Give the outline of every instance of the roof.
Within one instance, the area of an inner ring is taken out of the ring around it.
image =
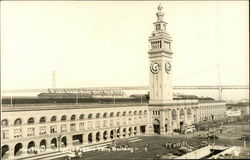
[[[10,105],[6,105],[2,106],[2,112],[7,112],[26,111],[30,111],[49,110],[59,110],[76,109],[83,109],[100,108],[104,108],[123,107],[134,107],[132,106],[140,107],[138,106],[144,107],[148,105],[147,103],[123,103],[111,104],[89,103],[86,103],[82,104],[35,104],[15,105],[11,107]]]

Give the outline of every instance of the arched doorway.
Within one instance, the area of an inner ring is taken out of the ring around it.
[[[106,140],[107,140],[107,131],[104,131],[103,135],[103,139]]]
[[[92,139],[93,135],[92,137],[92,133],[89,133],[88,138],[88,143],[92,143],[93,140]]]
[[[22,149],[23,147],[21,143],[19,143],[15,145],[14,150],[14,156],[20,156],[22,153]]]
[[[129,136],[132,136],[132,128],[130,126],[129,131]]]
[[[110,132],[110,138],[113,139],[114,137],[114,131],[112,129]]]
[[[138,134],[137,133],[137,127],[134,127],[134,135]]]
[[[99,142],[100,140],[100,132],[97,132],[96,135],[96,142]]]
[[[40,149],[41,151],[45,151],[46,149],[46,140],[44,138],[40,143]]]
[[[3,145],[1,148],[2,153],[1,154],[1,158],[8,158],[9,156],[9,149],[8,145]]]
[[[123,131],[123,137],[127,136],[126,135],[126,128],[124,128]]]
[[[53,149],[57,148],[57,139],[55,138],[54,137],[51,141],[51,148]]]
[[[66,147],[67,145],[67,139],[65,135],[61,140],[61,147]]]
[[[27,153],[34,153],[35,148],[35,144],[34,141],[32,141],[28,143],[28,147],[27,150],[28,148]]]
[[[160,123],[158,119],[155,119],[153,123],[154,131],[156,133],[160,134]]]
[[[116,135],[118,139],[120,136],[120,129],[117,129],[116,132],[117,134]]]
[[[32,141],[28,143],[28,149],[29,149],[33,147],[35,147],[35,145],[34,141]]]

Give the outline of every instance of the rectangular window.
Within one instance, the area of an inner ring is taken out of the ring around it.
[[[103,123],[103,127],[107,127],[107,122],[108,124],[107,120],[104,120]]]
[[[51,127],[50,125],[50,133],[57,133],[57,126],[56,125],[52,125]]]
[[[134,123],[137,123],[137,117],[134,117]]]
[[[98,128],[100,128],[100,121],[96,121],[95,123],[95,127]]]
[[[112,120],[114,119],[110,120],[110,126],[114,126],[114,120]]]
[[[116,121],[116,125],[119,126],[120,124],[120,119],[117,119]]]
[[[63,125],[61,125],[61,132],[63,133],[67,132],[67,125],[65,124]]]
[[[7,130],[2,130],[2,138],[4,139],[8,139],[9,137],[9,131]]]
[[[122,120],[122,124],[125,125],[126,125],[126,118],[123,118]]]
[[[160,30],[160,24],[157,24],[156,27],[156,31]]]
[[[82,123],[79,123],[79,130],[84,130],[84,122],[80,122]]]
[[[39,135],[43,135],[46,134],[46,126],[41,126],[40,128]]]
[[[29,128],[27,130],[27,136],[35,136],[35,128],[33,127]]]
[[[14,129],[14,138],[17,138],[22,137],[22,129]]]
[[[70,126],[70,131],[76,131],[76,124],[75,123],[71,123]]]
[[[131,118],[128,118],[128,123],[131,124]]]
[[[88,129],[93,129],[93,122],[88,122]]]

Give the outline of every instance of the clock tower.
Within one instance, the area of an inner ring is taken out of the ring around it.
[[[149,88],[150,92],[150,98],[149,105],[161,105],[173,100],[172,87],[172,56],[173,52],[171,51],[171,47],[172,39],[168,33],[166,27],[167,27],[167,23],[163,21],[163,18],[164,14],[162,11],[163,8],[160,4],[158,7],[158,11],[156,14],[157,18],[157,22],[153,23],[154,27],[154,29],[150,37],[149,36],[149,41],[150,47],[148,52],[149,58],[149,68],[150,72],[149,74],[150,80],[150,84]]]

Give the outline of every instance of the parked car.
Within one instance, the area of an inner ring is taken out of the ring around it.
[[[238,139],[240,140],[250,140],[250,136],[243,136]]]

